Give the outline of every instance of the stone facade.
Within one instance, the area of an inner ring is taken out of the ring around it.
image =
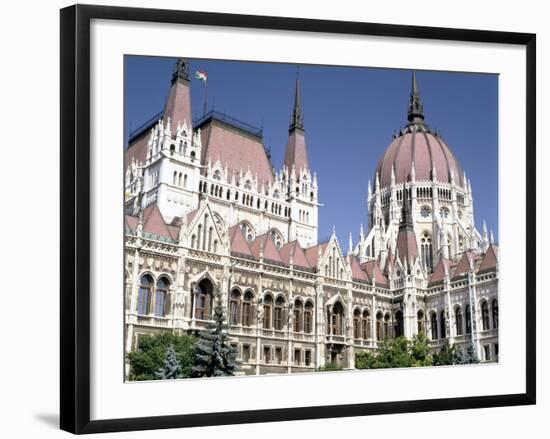
[[[318,242],[318,183],[315,173],[309,168],[298,80],[283,169],[275,173],[259,130],[223,115],[211,113],[196,122],[172,119],[190,114],[188,69],[185,60],[177,60],[167,104],[162,116],[133,135],[126,156],[125,280],[126,284],[126,351],[135,349],[139,335],[169,331],[192,334],[205,327],[210,315],[214,293],[220,292],[227,310],[230,337],[239,350],[243,373],[256,374],[306,372],[331,362],[353,369],[355,351],[374,349],[382,338],[403,335],[412,339],[419,331],[427,335],[435,351],[447,340],[465,347],[471,343],[482,361],[498,361],[498,250],[485,230],[480,234],[474,225],[472,188],[459,166],[441,138],[424,123],[423,111],[414,76],[408,126],[395,136],[402,150],[419,148],[421,135],[431,164],[423,154],[400,157],[393,153],[389,180],[386,156],[393,150],[390,144],[377,169],[374,192],[369,185],[369,228],[354,246],[351,238],[345,253],[334,233],[326,242]],[[416,179],[416,168],[432,168],[429,178]],[[412,171],[403,174],[403,165]],[[440,148],[439,160],[434,148]]]

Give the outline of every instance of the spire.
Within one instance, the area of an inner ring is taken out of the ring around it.
[[[405,264],[413,264],[418,255],[418,249],[416,237],[414,230],[410,208],[408,189],[405,185],[403,192],[402,211],[396,243],[396,254],[401,261]]]
[[[412,87],[408,109],[408,121],[412,123],[423,123],[424,119],[424,115],[423,106],[418,91],[415,70],[412,73]]]
[[[290,132],[297,129],[304,131],[304,122],[301,107],[300,85],[299,81],[298,72],[297,74],[295,88],[294,105],[291,116],[289,131]]]
[[[307,149],[304,132],[304,124],[301,106],[301,102],[299,78],[297,76],[296,81],[294,101],[294,106],[291,115],[289,130],[289,134],[284,161],[284,166],[290,169],[294,166],[299,176],[304,168],[309,169]]]
[[[164,109],[163,120],[166,124],[170,123],[170,129],[172,133],[176,133],[178,125],[186,125],[191,126],[192,122],[190,86],[188,70],[188,64],[187,60],[183,58],[179,58],[175,63],[172,75],[171,84],[167,100]]]
[[[399,227],[400,231],[403,228],[409,228],[412,230],[413,226],[411,213],[411,209],[409,199],[408,192],[408,188],[404,186],[403,193],[402,210],[400,222]]]

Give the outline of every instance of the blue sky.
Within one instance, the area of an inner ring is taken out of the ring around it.
[[[373,178],[375,166],[391,140],[392,133],[405,125],[411,80],[411,70],[301,65],[299,69],[306,137],[310,166],[318,175],[320,202],[324,204],[319,213],[319,237],[329,236],[334,225],[341,243],[346,249],[350,230],[356,243],[361,223],[368,226],[366,200],[368,180]],[[498,241],[498,75],[487,74],[417,71],[418,87],[424,107],[426,123],[439,131],[460,162],[472,184],[476,226],[481,231],[484,218]],[[270,148],[275,169],[280,169],[287,140],[289,119],[292,107],[297,66],[288,64],[203,60],[190,60],[190,77],[199,69],[208,72],[208,109],[212,108],[264,129],[264,141]],[[125,60],[125,143],[129,132],[164,108],[175,58],[127,56]],[[192,97],[192,111],[195,119],[203,114],[204,85],[194,78],[191,83]]]

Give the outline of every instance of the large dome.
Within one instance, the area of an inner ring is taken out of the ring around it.
[[[451,183],[451,173],[454,173],[454,183],[460,186],[464,185],[462,168],[450,149],[441,138],[433,133],[424,124],[413,124],[408,126],[392,141],[379,161],[376,170],[380,180],[381,187],[391,186],[392,166],[395,174],[395,184],[406,182],[411,179],[412,164],[414,163],[415,177],[416,181],[432,180],[432,170],[435,170],[436,181],[447,183]]]
[[[435,180],[444,183],[451,183],[451,176],[454,175],[454,183],[464,187],[464,180],[462,168],[449,148],[438,135],[433,132],[424,122],[424,111],[417,86],[415,72],[412,76],[412,87],[408,110],[408,125],[398,133],[388,147],[377,165],[375,177],[378,175],[381,187],[391,186],[393,168],[395,175],[395,183],[399,184],[412,179],[412,166],[414,163],[415,181],[424,181],[434,179],[433,171],[435,171]]]

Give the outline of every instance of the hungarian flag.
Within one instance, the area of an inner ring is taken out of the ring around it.
[[[195,78],[205,83],[207,82],[207,74],[205,71],[201,70],[197,70],[195,74]]]

